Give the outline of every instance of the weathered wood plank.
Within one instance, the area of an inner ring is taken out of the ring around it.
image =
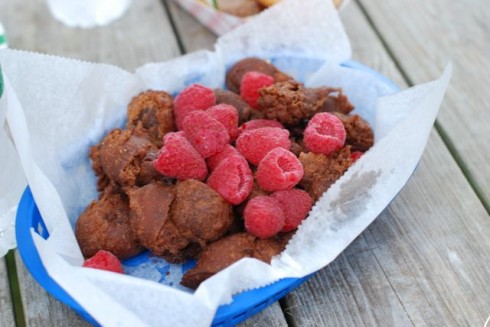
[[[45,1],[39,0],[17,1],[9,0],[0,2],[0,19],[4,25],[12,48],[64,56],[83,60],[113,64],[131,71],[143,64],[150,62],[164,61],[179,55],[178,45],[164,8],[158,0],[144,0],[134,1],[126,14],[122,17],[109,25],[92,29],[73,29],[67,27],[53,18],[49,12]]]
[[[298,326],[315,326],[325,324],[334,326],[359,325],[482,325],[489,314],[490,301],[488,281],[489,277],[490,247],[485,237],[490,231],[490,222],[484,209],[437,134],[432,132],[426,151],[417,169],[409,182],[393,202],[361,236],[335,261],[298,290],[287,296],[284,302],[288,319]],[[354,58],[376,69],[400,84],[404,84],[397,70],[356,5],[354,2],[341,14],[353,46]]]
[[[172,1],[166,2],[178,35],[185,52],[190,52],[202,49],[212,49],[217,37],[208,30],[191,16]],[[270,327],[288,326],[278,301],[259,313],[249,318],[239,325],[244,327],[249,326],[272,326]]]
[[[359,252],[354,252],[349,248],[332,263],[318,273],[309,281],[293,292],[288,295],[285,301],[286,307],[285,311],[288,319],[298,326],[411,326],[410,321],[389,282],[383,275],[383,270],[377,263],[369,249]]]
[[[165,60],[179,55],[178,45],[164,8],[159,0],[144,0],[134,1],[125,16],[108,26],[87,30],[69,28],[53,19],[47,9],[45,1],[33,0],[21,2],[11,0],[0,2],[0,19],[5,26],[11,47],[31,51],[41,52],[85,60],[112,64],[131,70],[145,63]],[[17,265],[25,318],[28,326],[90,326],[72,310],[49,295],[31,277],[19,257],[17,257]]]
[[[27,270],[19,255],[16,251],[16,263],[22,300],[24,308],[24,313],[25,321],[27,326],[74,326],[87,327],[91,325],[82,318],[71,309],[57,300],[49,294],[35,281]]]
[[[278,302],[276,302],[265,309],[257,314],[247,319],[241,323],[236,326],[243,327],[258,327],[262,326],[277,327],[284,327],[288,326],[285,318],[281,308]]]
[[[386,41],[406,74],[413,83],[419,83],[436,77],[450,59],[453,63],[454,69],[451,81],[438,121],[463,162],[462,166],[481,192],[488,209],[490,205],[490,146],[488,135],[489,128],[487,123],[490,119],[490,102],[488,97],[483,95],[487,93],[487,87],[490,83],[490,12],[487,1],[466,1],[448,2],[444,0],[416,1],[397,0],[393,1],[359,0]]]
[[[15,326],[15,322],[11,295],[8,276],[7,268],[5,258],[0,258],[0,326],[4,326],[7,327],[11,326]]]
[[[192,52],[198,50],[205,49],[212,50],[217,37],[217,36],[207,29],[193,17],[173,1],[168,1],[167,5],[176,29],[176,32],[179,37],[185,52]]]
[[[371,235],[369,243],[373,253],[398,296],[411,320],[416,325],[426,324],[431,325],[477,326],[483,325],[490,312],[490,286],[488,282],[490,275],[490,245],[487,240],[487,236],[490,232],[490,221],[482,206],[474,196],[468,196],[472,191],[467,181],[455,173],[458,169],[445,149],[441,151],[436,148],[443,149],[441,139],[434,133],[428,145],[428,149],[412,179],[408,183],[405,190],[379,218],[378,222],[369,229]],[[428,167],[440,167],[436,169]]]

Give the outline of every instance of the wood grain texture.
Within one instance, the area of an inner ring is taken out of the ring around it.
[[[413,83],[420,83],[437,77],[448,62],[452,61],[454,70],[449,88],[439,116],[438,121],[461,158],[472,180],[477,184],[483,195],[486,202],[490,207],[490,142],[489,144],[490,99],[487,95],[487,87],[490,83],[490,10],[487,1],[466,0],[453,2],[442,0],[414,1],[406,0],[389,1],[359,0],[364,8],[398,60],[405,73]]]
[[[11,296],[6,263],[5,258],[0,258],[0,326],[8,327],[15,326],[15,322],[13,310],[13,306]]]
[[[241,323],[236,326],[241,327],[260,327],[264,326],[271,327],[287,327],[288,325],[283,312],[278,302],[275,302],[262,311],[255,315],[247,319]]]
[[[16,263],[22,300],[24,309],[24,314],[26,325],[34,327],[41,326],[62,326],[87,327],[92,326],[71,309],[50,295],[34,280],[29,272],[24,265],[17,251],[16,252]]]
[[[456,174],[457,168],[437,135],[433,133],[426,152],[417,170],[403,192],[369,229],[370,236],[369,241],[370,247],[398,296],[411,320],[415,325],[482,326],[490,313],[490,272],[490,245],[487,240],[490,230],[490,219],[476,198],[467,196],[472,191],[466,180]]]
[[[175,26],[177,35],[178,35],[185,52],[191,52],[204,49],[212,50],[215,42],[217,38],[215,34],[214,34],[205,27],[192,16],[173,1],[167,1],[167,5]]]
[[[396,325],[435,326],[482,326],[490,312],[490,287],[488,283],[490,279],[490,246],[485,235],[490,234],[490,219],[437,133],[432,132],[425,153],[412,178],[388,208],[336,260],[299,289],[287,296],[284,302],[288,320],[296,326]],[[374,68],[398,83],[404,85],[402,78],[356,5],[352,3],[341,15],[353,46],[354,58]]]
[[[296,326],[405,326],[411,326],[410,321],[396,294],[391,287],[389,280],[384,278],[382,269],[368,248],[360,251],[353,250],[359,246],[355,245],[345,251],[332,263],[318,273],[310,280],[298,289],[287,296],[285,311],[287,318]]]
[[[21,1],[9,0],[0,2],[0,20],[4,24],[11,48],[13,48],[44,53],[89,61],[99,62],[116,65],[130,71],[146,63],[163,61],[179,55],[179,50],[169,21],[164,8],[158,0],[143,0],[133,1],[128,11],[123,17],[108,25],[91,29],[75,29],[67,27],[53,18],[49,12],[44,0],[31,0]]]

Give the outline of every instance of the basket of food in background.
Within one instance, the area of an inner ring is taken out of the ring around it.
[[[249,18],[274,5],[283,0],[174,0],[185,10],[195,17],[201,23],[217,35],[222,35],[237,27]],[[336,8],[340,10],[347,5],[348,0],[325,0],[332,1]]]

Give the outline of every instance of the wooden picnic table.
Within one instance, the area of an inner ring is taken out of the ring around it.
[[[297,289],[262,312],[244,322],[242,326],[412,326],[483,326],[490,315],[490,199],[490,98],[487,93],[490,82],[490,11],[486,0],[458,1],[432,0],[423,1],[401,0],[360,0],[351,2],[340,14],[353,46],[353,59],[372,67],[394,81],[403,88],[437,78],[449,59],[454,64],[454,73],[444,101],[420,164],[405,187],[381,215],[333,262]],[[217,37],[171,1],[135,0],[124,17],[105,27],[85,30],[68,28],[51,17],[44,0],[1,0],[0,5],[0,21],[4,24],[12,48],[114,64],[131,71],[144,63],[164,61],[198,49],[211,49]],[[51,296],[33,280],[16,251],[0,261],[0,326],[84,326],[89,325],[72,310]]]

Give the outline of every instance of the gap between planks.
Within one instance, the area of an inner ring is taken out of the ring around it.
[[[490,50],[490,14],[485,0],[462,1],[449,4],[442,0],[430,0],[423,3],[407,1],[389,1],[357,0],[364,13],[370,20],[370,24],[385,44],[389,44],[388,49],[393,59],[398,61],[398,65],[406,80],[410,85],[435,77],[450,58],[453,63],[453,75],[435,125],[441,137],[486,210],[490,215],[490,167],[487,163],[490,159],[490,149],[487,143],[489,111],[484,109],[489,105],[488,99],[482,95],[489,80],[490,62],[488,54]]]
[[[436,119],[434,126],[436,130],[465,177],[468,181],[476,195],[480,200],[486,210],[490,215],[490,201],[486,198],[482,189],[476,181],[476,177],[472,174],[471,170],[460,153],[458,152],[454,143],[440,122]],[[415,84],[408,74],[398,58],[377,26],[360,0],[354,0],[360,9],[367,22],[376,35],[386,51],[389,57],[393,62],[397,69],[400,73],[406,85],[410,87],[416,85]]]
[[[16,321],[22,320],[16,317],[17,309],[16,311],[14,307],[15,299],[16,293],[15,295],[14,289],[18,288],[18,282],[16,286],[16,277],[15,272],[10,272],[9,262],[11,265],[11,250],[5,257],[0,258],[0,326],[4,326],[7,327],[16,325]]]

